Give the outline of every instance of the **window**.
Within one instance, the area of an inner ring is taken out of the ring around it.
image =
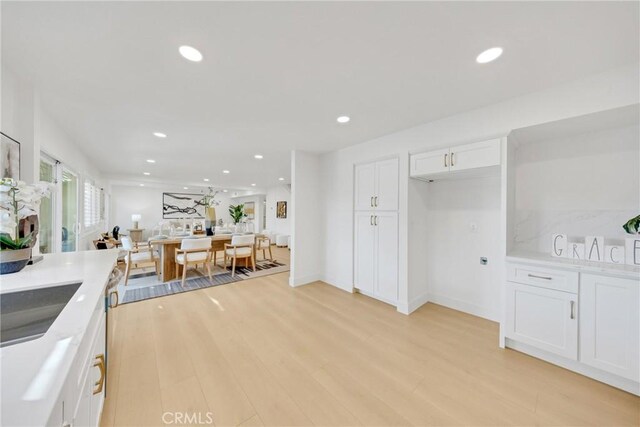
[[[94,183],[88,180],[85,180],[84,187],[84,228],[90,228],[99,224],[104,215],[103,207],[104,199],[103,190],[95,185]]]

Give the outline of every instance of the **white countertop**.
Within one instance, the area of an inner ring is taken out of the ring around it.
[[[104,298],[104,289],[110,273],[116,264],[118,249],[77,252],[44,255],[43,260],[17,273],[0,276],[0,294],[78,282],[82,284],[46,333],[38,339],[0,348],[1,402],[1,415],[0,424],[8,426],[21,425],[40,426],[45,425],[52,412],[72,367],[80,346],[91,320],[96,304]]]
[[[507,255],[506,260],[509,262],[543,265],[587,273],[597,273],[633,279],[640,280],[640,267],[623,264],[615,264],[591,261],[577,260],[566,258],[553,257],[549,254],[534,252],[515,252]]]

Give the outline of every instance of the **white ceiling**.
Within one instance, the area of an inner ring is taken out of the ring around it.
[[[32,80],[41,93],[43,105],[81,145],[81,149],[102,167],[104,173],[122,179],[163,179],[186,184],[201,183],[206,176],[215,185],[238,188],[277,185],[280,175],[289,179],[289,150],[298,149],[320,152],[337,149],[428,121],[485,105],[639,60],[639,2],[239,2],[2,2],[2,56],[13,71]],[[481,66],[474,61],[479,52],[493,46],[503,46],[505,54],[495,62]],[[190,63],[178,55],[178,46],[185,44],[198,48],[205,57],[201,63]],[[350,124],[339,125],[335,119],[343,113],[352,117]],[[160,140],[151,134],[157,130],[169,136]],[[257,152],[266,156],[262,161],[252,159]],[[147,158],[158,160],[154,166],[144,162]],[[142,171],[151,171],[152,177],[142,177]]]

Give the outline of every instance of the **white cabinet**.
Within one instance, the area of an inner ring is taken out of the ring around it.
[[[580,324],[580,347],[581,361],[591,366],[635,381],[639,380],[640,340],[640,283],[634,280],[590,274],[582,274],[580,288],[581,305]]]
[[[354,286],[358,289],[368,293],[373,293],[375,280],[375,255],[376,251],[375,236],[375,229],[373,224],[374,216],[372,212],[355,212],[355,230],[354,265]]]
[[[356,210],[385,210],[394,211],[398,209],[398,188],[399,184],[398,165],[398,159],[394,158],[355,166],[355,197],[354,206]]]
[[[466,170],[471,169],[500,165],[500,139],[494,139],[486,141],[458,146],[450,148],[450,171]]]
[[[441,177],[450,175],[454,176],[452,172],[478,170],[500,165],[501,153],[501,139],[494,139],[485,141],[457,146],[421,153],[412,154],[410,157],[410,176],[414,178],[427,178],[436,176]]]
[[[578,334],[577,305],[578,299],[576,294],[516,283],[507,282],[507,321],[506,336],[512,339],[577,361],[578,353]]]
[[[398,205],[399,167],[398,158],[393,158],[355,166],[354,235],[354,287],[362,293],[395,305],[398,297]]]
[[[397,303],[398,285],[398,212],[355,212],[355,264],[354,285],[360,292],[393,304]]]

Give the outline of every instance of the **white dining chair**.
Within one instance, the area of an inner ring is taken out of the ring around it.
[[[125,286],[127,286],[130,272],[132,268],[142,268],[153,264],[157,275],[159,271],[159,256],[158,252],[154,250],[150,243],[134,243],[129,236],[122,236],[121,239],[122,249],[126,251],[125,260],[126,265],[125,278]]]
[[[247,266],[247,260],[250,259],[253,267],[253,271],[255,272],[255,255],[254,251],[255,241],[255,235],[251,234],[249,235],[236,235],[232,236],[231,244],[225,243],[224,262],[224,268],[227,269],[227,259],[232,259],[232,276],[234,278],[237,259],[245,259],[245,266]]]
[[[175,253],[176,273],[176,277],[178,277],[180,265],[183,269],[182,276],[182,286],[184,286],[186,277],[186,272],[189,265],[195,265],[196,270],[199,263],[206,267],[210,282],[212,280],[210,264],[211,258],[211,249],[212,245],[210,236],[205,238],[189,238],[181,240],[181,247],[176,249]]]
[[[263,236],[261,237],[257,237],[256,240],[256,250],[258,251],[262,251],[263,257],[265,260],[268,259],[272,261],[273,261],[273,258],[271,246],[271,241],[269,237]],[[266,251],[270,252],[269,253],[269,258],[266,257]]]

